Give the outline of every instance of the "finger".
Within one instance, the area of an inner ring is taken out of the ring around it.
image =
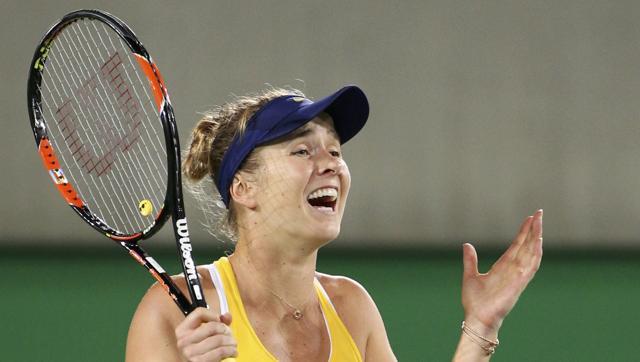
[[[543,241],[542,236],[542,223],[543,211],[539,210],[534,214],[534,218],[532,224],[532,229],[528,236],[526,241],[522,248],[521,247],[516,257],[517,261],[521,268],[524,268],[534,272],[538,270],[542,256],[542,245]]]
[[[535,255],[541,257],[542,253],[542,245],[543,241],[542,237],[543,231],[543,211],[541,208],[536,214],[533,222],[531,235],[527,243],[527,253]]]
[[[215,335],[207,338],[201,342],[187,346],[183,350],[184,355],[190,359],[188,360],[194,359],[195,356],[199,360],[210,360],[203,357],[209,353],[225,347],[237,348],[237,344],[235,339],[231,336],[225,335]],[[230,356],[222,356],[222,358],[228,357]]]
[[[236,361],[234,360],[224,360],[227,358],[237,357],[237,347],[228,346],[224,346],[211,351],[206,353],[201,356],[203,361],[221,361],[225,362]]]
[[[525,219],[522,223],[516,236],[512,244],[521,245],[526,239],[531,230],[532,225],[535,217],[533,216],[529,216],[525,218]]]
[[[176,327],[175,332],[177,338],[190,332],[198,327],[203,323],[210,322],[219,322],[220,320],[218,314],[208,309],[202,307],[198,307],[193,311]]]
[[[179,348],[183,348],[192,344],[196,344],[201,342],[212,336],[219,335],[223,335],[232,336],[231,330],[228,326],[223,323],[219,322],[208,322],[202,324],[197,328],[189,333],[185,334],[181,336],[177,340],[177,345]]]
[[[519,228],[518,232],[512,243],[498,260],[496,264],[500,263],[503,259],[510,260],[515,258],[520,248],[525,241],[530,232],[533,222],[534,216],[527,216],[524,220]]]
[[[228,326],[230,326],[230,325],[232,321],[232,317],[230,313],[225,313],[220,316],[220,321]]]
[[[528,232],[530,228],[532,221],[534,217],[535,216],[531,215],[525,218],[520,227],[518,232],[518,236],[524,234],[525,236]]]
[[[478,263],[477,254],[475,248],[469,243],[464,243],[463,246],[463,268],[464,266],[463,277],[466,278],[476,276],[478,273],[478,269],[477,267]]]
[[[538,222],[534,224],[534,228],[533,229],[534,233],[536,233],[537,237],[542,237],[543,233],[543,209],[539,209],[537,213],[539,215]]]
[[[526,240],[527,250],[529,253],[532,249],[532,246],[536,244],[538,240],[542,237],[542,222],[543,212],[541,208],[534,214],[532,222],[531,230]]]

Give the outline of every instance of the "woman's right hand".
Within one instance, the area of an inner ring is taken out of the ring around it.
[[[231,315],[227,313],[220,315],[208,309],[202,308],[197,308],[192,312],[176,327],[175,332],[177,342],[177,346],[183,358],[188,361],[193,362],[217,362],[229,357],[235,357],[237,354],[237,343],[231,332],[229,326],[231,322]]]

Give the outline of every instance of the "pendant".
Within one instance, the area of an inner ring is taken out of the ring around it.
[[[303,317],[303,313],[298,309],[296,309],[293,313],[293,317],[295,320],[299,320]]]

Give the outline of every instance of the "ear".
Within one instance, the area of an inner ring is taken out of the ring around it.
[[[232,183],[230,187],[230,194],[231,198],[238,204],[250,209],[254,209],[257,207],[257,203],[255,199],[256,188],[254,184],[252,179],[248,178],[246,174],[240,172],[235,175]]]

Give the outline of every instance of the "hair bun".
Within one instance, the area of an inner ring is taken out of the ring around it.
[[[189,181],[196,182],[211,174],[213,170],[211,169],[210,154],[211,146],[215,138],[219,124],[211,116],[205,115],[196,126],[192,132],[190,145],[188,149],[182,166],[184,175]]]

